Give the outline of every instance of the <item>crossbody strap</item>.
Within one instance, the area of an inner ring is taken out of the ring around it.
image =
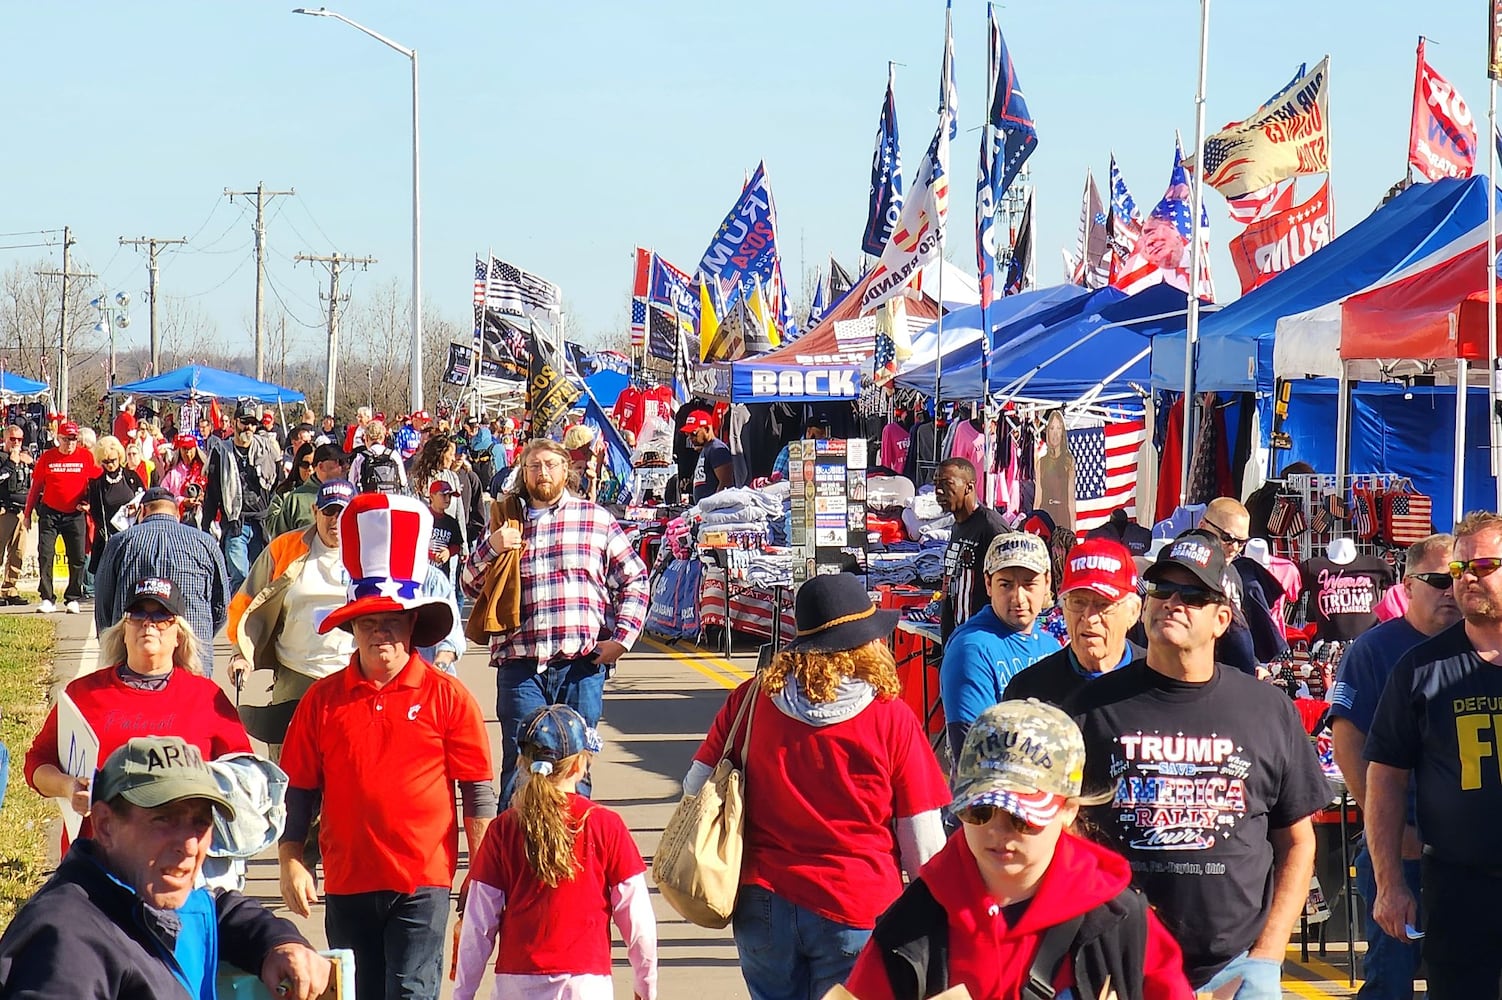
[[[739,766],[743,773],[746,768],[751,723],[754,716],[755,702],[760,690],[760,674],[753,681],[748,690],[747,695],[738,709],[730,729],[727,733],[725,744],[722,750],[721,759],[731,759],[731,749],[736,746],[736,735],[739,730],[741,735]],[[742,731],[743,720],[746,725]]]
[[[1082,914],[1071,920],[1048,929],[1044,934],[1029,971],[1028,978],[1019,995],[1020,1000],[1054,1000],[1056,992],[1052,984],[1062,961],[1070,950],[1084,921]]]

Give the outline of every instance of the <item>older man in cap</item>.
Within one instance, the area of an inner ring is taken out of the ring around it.
[[[1007,685],[1004,693],[1007,700],[1035,699],[1061,707],[1080,689],[1095,678],[1132,662],[1142,651],[1128,642],[1127,633],[1138,620],[1141,610],[1136,567],[1129,549],[1118,541],[1093,538],[1074,547],[1066,558],[1059,592],[1069,639],[1068,645],[1018,673]]]
[[[454,785],[458,782],[470,854],[477,850],[496,807],[489,742],[478,703],[458,679],[431,667],[415,650],[442,640],[453,626],[452,604],[420,593],[432,520],[429,511],[412,497],[374,493],[353,496],[340,520],[339,547],[350,582],[347,603],[325,616],[318,631],[342,628],[353,634],[355,650],[346,668],[314,682],[299,703],[286,736],[280,763],[289,778],[287,823],[280,843],[281,893],[290,909],[306,917],[319,898],[314,877],[304,861],[304,844],[312,817],[321,812],[320,845],[325,875],[325,925],[330,945],[355,951],[357,994],[363,1000],[437,1000],[450,887],[457,868],[458,846]]]
[[[1313,870],[1315,847],[1311,818],[1333,795],[1291,701],[1277,689],[1215,661],[1215,643],[1231,624],[1231,598],[1225,588],[1225,556],[1219,537],[1191,530],[1169,543],[1143,575],[1148,584],[1145,617],[1148,641],[1146,656],[1085,685],[1065,707],[1078,719],[1087,744],[1085,794],[1111,791],[1110,802],[1089,811],[1104,841],[1132,864],[1134,879],[1183,949],[1186,976],[1195,989],[1233,991],[1237,1000],[1279,1000],[1281,967],[1290,935],[1302,912]]]
[[[111,753],[92,783],[92,836],[75,841],[55,874],[18,913],[0,940],[0,996],[60,998],[104,997],[146,1000],[211,997],[220,959],[258,977],[276,997],[309,1000],[324,993],[330,978],[330,963],[313,951],[292,923],[237,892],[195,887],[218,821],[233,821],[234,809],[198,750],[178,737],[135,737]]]

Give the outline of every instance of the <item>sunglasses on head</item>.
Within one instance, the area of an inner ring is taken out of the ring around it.
[[[1220,596],[1214,592],[1197,584],[1186,584],[1169,581],[1158,581],[1151,583],[1147,592],[1148,597],[1155,600],[1166,601],[1176,597],[1187,606],[1197,608],[1220,602]]]
[[[1502,567],[1502,557],[1479,557],[1468,560],[1460,561],[1451,561],[1448,565],[1449,575],[1455,579],[1459,579],[1468,571],[1478,578],[1483,578],[1492,574]]]
[[[1013,830],[1019,833],[1037,833],[1045,828],[1041,826],[1035,826],[1014,814],[993,805],[981,804],[957,811],[955,815],[962,823],[974,826],[986,826],[999,814],[1009,821]]]
[[[1410,578],[1418,580],[1437,590],[1448,590],[1452,586],[1453,580],[1449,572],[1409,573]]]

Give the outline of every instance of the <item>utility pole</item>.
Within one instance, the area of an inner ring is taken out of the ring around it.
[[[63,259],[61,271],[41,271],[39,275],[49,277],[62,277],[62,286],[60,316],[57,404],[60,412],[67,413],[69,398],[69,369],[70,333],[68,324],[69,278],[95,279],[97,275],[85,272],[72,272],[71,267],[71,247],[74,243],[70,227],[65,226],[63,230]]]
[[[149,326],[151,375],[160,375],[159,340],[159,330],[157,321],[158,289],[158,249],[163,246],[187,243],[186,238],[170,238],[142,237],[131,239],[121,237],[118,242],[122,246],[128,245],[138,248],[144,244],[148,249],[148,262],[149,284],[148,292],[149,306]]]
[[[256,195],[256,219],[254,227],[256,264],[254,339],[255,375],[256,379],[265,381],[264,281],[265,265],[265,233],[264,210],[267,199],[279,196],[295,196],[295,189],[284,191],[266,191],[263,182],[259,182],[255,191],[232,191],[227,188],[223,192],[232,202],[235,196],[245,197]]]
[[[359,265],[363,269],[378,261],[372,257],[353,257],[336,253],[329,255],[297,254],[293,260],[321,263],[327,267],[330,277],[328,325],[328,348],[325,405],[324,413],[334,414],[337,365],[340,302],[339,281],[341,269],[349,265]]]

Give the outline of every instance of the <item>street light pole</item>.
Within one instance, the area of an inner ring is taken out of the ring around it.
[[[373,38],[410,59],[412,72],[412,297],[411,301],[410,400],[412,413],[423,408],[421,280],[420,136],[419,125],[419,73],[417,52],[337,12],[321,8],[295,8],[293,13],[332,18],[342,22]]]

